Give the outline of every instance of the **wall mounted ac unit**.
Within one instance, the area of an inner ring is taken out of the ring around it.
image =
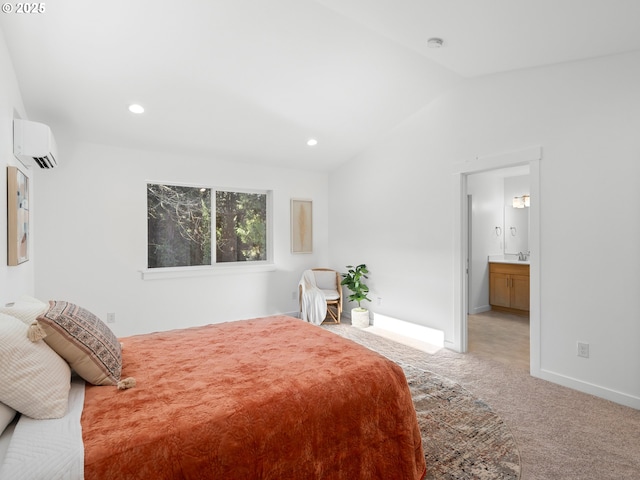
[[[13,123],[14,135],[14,154],[25,166],[29,167],[34,163],[41,168],[46,169],[54,168],[58,165],[57,156],[57,147],[53,136],[49,127],[45,124],[19,119],[14,119]]]

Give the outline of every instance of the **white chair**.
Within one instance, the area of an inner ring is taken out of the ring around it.
[[[299,285],[299,295],[300,313],[302,319],[311,323],[320,324],[325,322],[339,324],[340,322],[343,305],[343,299],[340,275],[337,271],[325,268],[316,268],[305,271]]]

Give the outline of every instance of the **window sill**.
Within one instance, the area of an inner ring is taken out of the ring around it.
[[[161,268],[145,269],[140,271],[142,280],[152,280],[181,278],[209,276],[254,273],[276,271],[276,265],[272,263],[263,263],[241,264],[234,263],[229,265],[202,266],[196,267],[181,267]]]

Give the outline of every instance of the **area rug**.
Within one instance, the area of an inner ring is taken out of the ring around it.
[[[520,478],[520,460],[518,448],[510,431],[498,415],[493,412],[489,406],[475,397],[458,384],[430,372],[407,365],[401,365],[405,373],[412,395],[421,432],[429,480],[468,480],[503,479],[516,480]]]
[[[366,332],[344,325],[328,327],[333,332],[353,340],[392,359],[403,368],[411,391],[421,433],[427,468],[427,480],[520,480],[521,469],[520,454],[514,437],[506,424],[488,405],[455,382],[415,365],[413,353],[402,358],[402,350],[411,348],[392,342],[381,342]]]

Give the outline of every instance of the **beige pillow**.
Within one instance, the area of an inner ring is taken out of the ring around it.
[[[24,295],[17,301],[9,306],[0,307],[0,313],[8,314],[24,322],[25,324],[30,325],[36,320],[38,316],[46,312],[49,307],[48,303],[46,303],[32,297]]]
[[[0,402],[32,418],[39,419],[59,418],[65,415],[67,408],[71,373],[68,364],[44,342],[32,343],[27,337],[28,327],[21,321],[11,316],[0,313],[0,383]]]
[[[116,385],[121,377],[122,360],[120,343],[109,327],[96,316],[87,310],[65,301],[49,301],[50,307],[47,312],[37,318],[37,323],[46,335],[44,339],[47,344],[69,363],[72,369],[86,381],[95,385]]]

